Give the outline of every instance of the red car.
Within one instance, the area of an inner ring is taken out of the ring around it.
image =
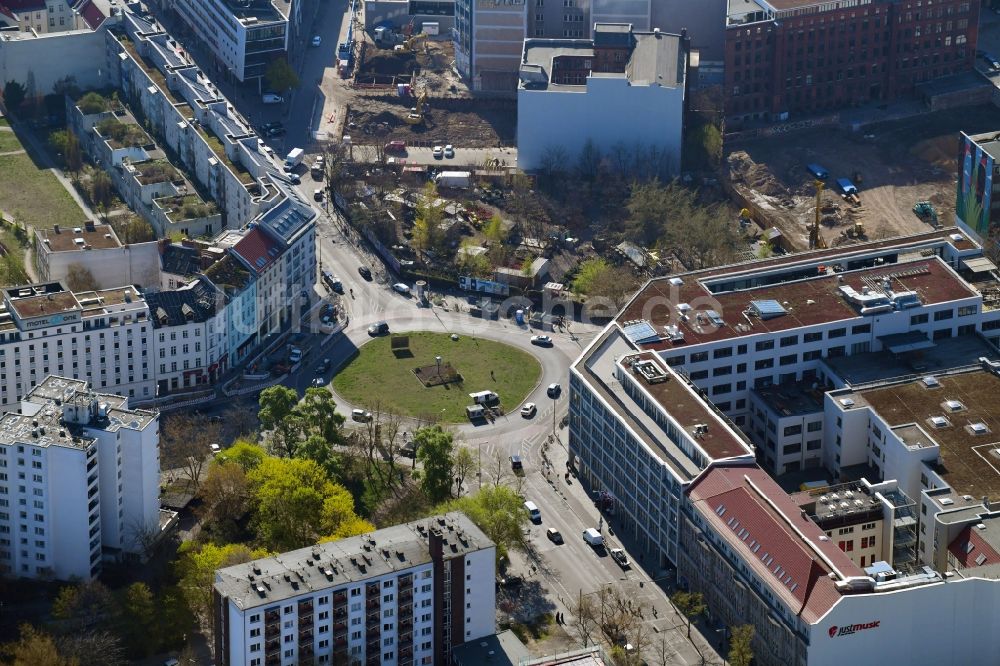
[[[384,149],[386,153],[405,154],[406,152],[406,141],[396,140],[385,144]]]

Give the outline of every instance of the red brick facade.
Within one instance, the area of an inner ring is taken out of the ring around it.
[[[781,9],[773,19],[727,26],[725,52],[725,112],[730,124],[750,120],[780,120],[782,114],[811,114],[879,101],[886,102],[911,94],[918,83],[973,69],[980,4],[975,0],[901,0],[895,3],[882,0],[836,0],[824,4]]]

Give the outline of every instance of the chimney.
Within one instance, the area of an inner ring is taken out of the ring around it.
[[[982,501],[982,503],[986,510],[989,511],[991,510],[990,501],[988,497],[989,496],[983,496]]]

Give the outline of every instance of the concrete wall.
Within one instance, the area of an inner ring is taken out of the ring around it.
[[[159,267],[159,258],[156,241],[134,244],[118,248],[100,249],[70,252],[61,252],[49,253],[47,262],[40,261],[41,279],[65,282],[70,266],[79,265],[91,272],[100,289],[120,287],[124,284],[135,284],[145,288],[158,286],[160,282]]]
[[[637,144],[647,149],[654,146],[671,153],[675,172],[680,166],[682,134],[683,89],[633,85],[623,78],[589,78],[585,92],[576,87],[572,90],[518,90],[518,167],[525,170],[539,169],[549,148],[561,147],[566,150],[570,164],[574,164],[588,138],[603,152],[621,143],[630,147]]]
[[[52,93],[56,82],[68,76],[75,77],[77,86],[83,89],[98,89],[106,87],[110,82],[109,76],[111,69],[106,63],[105,30],[91,31],[87,30],[0,41],[0,81],[17,81],[29,88],[29,96],[33,96],[30,89],[34,87],[34,96],[39,97]]]
[[[682,29],[687,29],[692,48],[699,50],[701,62],[724,62],[725,24],[728,0],[701,0],[695,3],[688,0],[657,0],[651,3],[651,11],[650,28],[658,28],[665,32],[679,34]]]

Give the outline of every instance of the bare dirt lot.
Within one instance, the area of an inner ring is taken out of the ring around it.
[[[786,135],[740,142],[727,147],[726,161],[734,187],[765,217],[764,226],[776,225],[795,250],[808,247],[808,229],[815,216],[815,191],[812,178],[804,165],[817,162],[830,172],[822,206],[822,235],[829,246],[849,242],[845,234],[854,222],[863,222],[868,238],[875,239],[923,232],[931,227],[911,210],[917,201],[929,201],[936,207],[940,224],[951,224],[954,212],[959,131],[974,133],[996,129],[996,107],[984,106],[944,111],[870,126],[856,133],[831,126]],[[860,207],[843,199],[835,183],[838,178],[855,179],[859,175]]]
[[[472,101],[430,100],[424,109],[424,123],[409,126],[403,119],[414,103],[412,98],[393,100],[358,97],[351,101],[346,132],[352,135],[352,140],[357,144],[369,144],[402,139],[412,146],[439,144],[452,144],[465,148],[477,148],[496,147],[499,141],[509,146],[514,143],[516,127],[516,110],[512,102],[488,99]],[[441,107],[458,104],[458,108],[446,109]]]

